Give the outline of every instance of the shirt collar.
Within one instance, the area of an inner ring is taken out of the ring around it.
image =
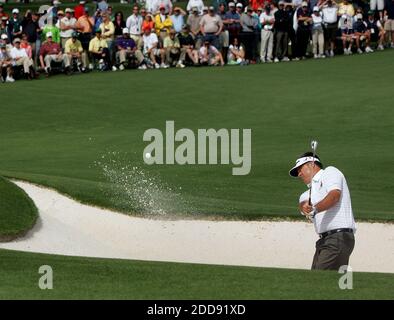
[[[321,169],[313,176],[313,179],[312,177],[313,182],[319,182],[323,173],[323,171],[325,170]]]

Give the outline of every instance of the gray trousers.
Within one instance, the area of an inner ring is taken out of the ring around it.
[[[355,242],[354,234],[349,232],[339,232],[328,236],[324,238],[319,239],[316,243],[316,251],[313,260],[312,266],[312,270],[316,269],[319,270],[337,270],[343,265],[348,265],[350,256],[353,250]]]
[[[287,32],[277,31],[275,34],[276,41],[275,56],[279,59],[281,60],[284,56],[287,56],[288,40],[288,34]]]

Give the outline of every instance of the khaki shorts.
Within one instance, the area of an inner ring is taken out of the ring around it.
[[[394,20],[392,19],[390,19],[386,21],[384,25],[385,32],[386,31],[394,31]]]

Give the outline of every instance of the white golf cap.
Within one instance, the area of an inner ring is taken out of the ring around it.
[[[46,34],[46,38],[52,37],[52,32],[47,32]]]
[[[233,2],[229,2],[228,6],[231,7],[235,7],[235,3]]]
[[[61,3],[61,2],[57,0],[53,1],[53,4],[54,6],[62,4]]]
[[[313,8],[313,12],[317,12],[315,11],[319,12],[320,11],[318,6],[314,6]]]
[[[71,13],[75,11],[70,8],[66,8],[65,11],[65,13]]]
[[[308,156],[306,157],[302,157],[297,159],[294,167],[289,171],[289,175],[293,177],[298,177],[298,171],[297,169],[306,163],[314,161],[319,163],[321,164],[320,160],[317,158],[312,156]]]
[[[356,19],[363,19],[363,15],[360,13],[359,12],[356,16]]]
[[[2,34],[1,37],[2,40],[8,39],[8,38],[7,34]]]
[[[129,29],[127,28],[123,28],[122,33],[125,34],[129,34]]]
[[[12,14],[19,14],[19,9],[18,8],[14,8],[12,11]]]
[[[204,6],[203,9],[203,11],[208,11],[208,7],[206,6]]]
[[[240,8],[243,8],[243,5],[241,3],[237,3],[236,6],[236,7]]]
[[[342,19],[346,19],[348,16],[345,14],[344,13],[341,17]]]
[[[308,5],[309,4],[305,1],[304,0],[301,4],[302,7],[307,7]]]

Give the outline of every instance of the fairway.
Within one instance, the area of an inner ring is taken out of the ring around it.
[[[219,216],[227,218],[258,219],[265,217],[300,217],[296,206],[298,195],[304,190],[302,184],[288,177],[288,170],[297,156],[309,148],[306,142],[313,138],[320,141],[319,154],[324,164],[340,167],[348,179],[356,219],[393,220],[393,161],[394,151],[392,147],[394,118],[391,84],[394,80],[393,49],[377,54],[283,64],[217,68],[188,68],[181,70],[132,71],[56,77],[34,82],[20,81],[12,85],[0,86],[2,115],[0,119],[1,145],[0,174],[52,187],[81,201],[134,214],[159,211],[164,213]],[[141,141],[144,131],[152,127],[164,131],[166,120],[175,120],[175,129],[188,128],[194,131],[200,128],[250,128],[252,132],[252,165],[250,174],[245,176],[231,176],[232,165],[146,165],[143,161],[143,149],[149,143]],[[149,184],[155,191],[155,207],[143,202]],[[129,191],[132,186],[139,186],[139,191]]]

